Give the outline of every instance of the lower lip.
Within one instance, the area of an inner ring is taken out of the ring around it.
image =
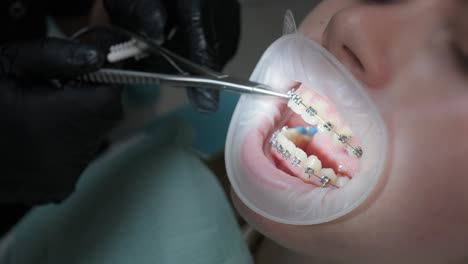
[[[272,128],[267,120],[263,119],[259,125],[259,126],[251,130],[244,139],[242,143],[241,152],[242,163],[248,172],[254,177],[250,180],[258,181],[257,184],[263,184],[275,189],[285,190],[291,184],[298,184],[300,183],[299,179],[292,178],[284,172],[276,168],[274,164],[268,158],[265,153],[265,142],[267,137],[271,134]]]

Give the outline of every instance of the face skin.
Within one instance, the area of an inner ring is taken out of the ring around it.
[[[307,36],[319,42],[341,61],[364,86],[383,117],[389,133],[389,149],[385,172],[379,185],[365,204],[346,216],[324,224],[305,226],[285,225],[268,220],[250,210],[234,195],[234,202],[239,212],[258,230],[281,245],[309,256],[318,263],[466,263],[468,259],[468,176],[468,71],[468,67],[463,65],[463,54],[468,54],[468,1],[451,0],[363,1],[349,0],[329,0],[323,2],[310,13],[299,29]]]

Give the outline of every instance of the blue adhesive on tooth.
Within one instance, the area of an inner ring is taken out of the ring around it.
[[[312,127],[311,129],[310,127],[308,131],[309,135],[313,136],[314,135],[318,132],[318,129],[316,127]]]
[[[306,128],[302,127],[296,127],[296,132],[297,130],[300,134],[305,135],[307,134],[307,132]]]

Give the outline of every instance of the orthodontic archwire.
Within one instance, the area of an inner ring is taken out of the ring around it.
[[[341,188],[337,186],[330,183],[330,178],[324,175],[321,176],[317,174],[316,173],[311,167],[305,167],[299,163],[301,163],[301,161],[298,157],[294,156],[293,158],[292,155],[289,151],[284,149],[282,145],[277,141],[277,137],[280,132],[280,131],[275,131],[272,136],[270,140],[270,142],[272,146],[283,158],[283,159],[287,161],[292,157],[292,158],[291,163],[293,166],[301,168],[308,176],[309,180],[313,176],[319,179],[320,181],[321,187],[323,188],[328,185],[332,186],[336,188]],[[285,125],[281,130],[281,132],[285,131],[289,128]]]
[[[352,145],[349,141],[351,137],[338,133],[331,122],[325,120],[319,116],[317,110],[312,107],[307,105],[302,102],[301,96],[297,95],[295,89],[291,89],[287,94],[292,101],[298,105],[300,105],[306,108],[306,113],[313,117],[316,117],[322,124],[323,128],[337,135],[339,141],[347,146],[352,149],[352,153],[358,158],[361,158],[363,154],[363,151],[361,147]]]

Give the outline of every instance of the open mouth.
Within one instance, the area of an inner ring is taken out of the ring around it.
[[[359,170],[359,159],[363,156],[363,151],[359,144],[359,140],[353,136],[352,131],[339,115],[331,102],[307,87],[299,86],[299,89],[291,89],[288,93],[290,98],[287,104],[289,111],[282,116],[288,116],[282,128],[274,132],[270,140],[272,146],[270,155],[277,168],[289,175],[297,177],[303,181],[323,188],[332,186],[336,188],[343,187]]]
[[[386,153],[386,129],[378,112],[362,86],[358,83],[334,57],[318,44],[298,34],[284,36],[271,45],[262,58],[252,76],[252,80],[270,85],[277,92],[288,93],[289,100],[256,96],[242,96],[231,121],[226,144],[226,166],[233,189],[242,201],[251,209],[263,216],[275,221],[290,224],[315,224],[333,220],[351,211],[362,203],[372,191],[382,174]]]

